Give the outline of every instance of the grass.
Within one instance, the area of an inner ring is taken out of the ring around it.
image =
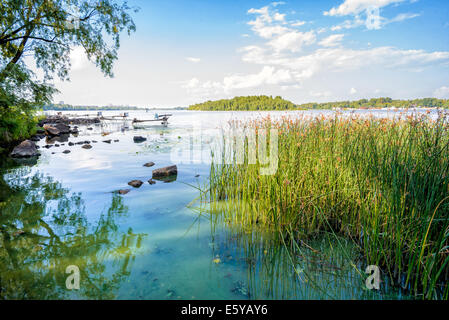
[[[425,115],[398,119],[350,118],[337,115],[331,118],[299,119],[282,118],[276,121],[269,118],[239,125],[259,129],[274,128],[278,130],[278,169],[274,175],[260,175],[259,164],[248,164],[247,158],[244,164],[212,164],[210,179],[210,195],[212,207],[219,206],[227,221],[249,231],[256,227],[275,233],[286,235],[286,240],[292,242],[313,237],[323,232],[329,232],[349,239],[363,252],[367,265],[378,265],[389,278],[389,282],[420,298],[431,299],[448,298],[449,260],[449,146],[448,125],[444,116],[440,115],[436,121]],[[215,160],[227,156],[223,153],[214,156]]]

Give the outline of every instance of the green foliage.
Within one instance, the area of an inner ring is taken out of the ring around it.
[[[436,121],[423,117],[411,117],[406,120],[392,120],[371,118],[348,119],[337,116],[310,121],[287,119],[276,121],[268,120],[250,125],[259,128],[274,128],[278,130],[278,167],[275,174],[266,176],[260,175],[259,166],[249,163],[224,165],[214,164],[211,169],[210,182],[211,205],[224,215],[225,219],[249,232],[255,228],[260,228],[289,237],[294,242],[326,232],[352,239],[365,255],[367,265],[380,265],[393,285],[401,286],[413,294],[429,299],[448,297],[449,263],[449,174],[449,143],[447,119],[441,117]]]
[[[236,97],[232,99],[228,99],[213,101],[209,101],[202,103],[189,106],[189,110],[230,111],[245,111],[268,110],[293,110],[316,109],[334,109],[332,108],[347,109],[392,108],[390,107],[403,108],[429,107],[434,108],[449,108],[449,100],[445,100],[433,98],[429,98],[409,100],[394,100],[387,97],[383,98],[363,99],[355,101],[348,101],[321,103],[308,103],[297,105],[278,96],[274,98],[266,96],[250,96],[246,97]]]
[[[106,76],[113,76],[112,68],[113,63],[117,58],[117,51],[120,46],[120,33],[123,31],[129,34],[136,29],[129,13],[132,9],[124,2],[109,0],[94,1],[82,0],[1,0],[0,5],[0,108],[2,112],[2,128],[3,134],[20,137],[26,136],[27,132],[24,118],[31,118],[36,107],[41,107],[50,102],[53,95],[57,90],[49,83],[55,75],[62,80],[68,80],[68,75],[70,68],[70,54],[73,48],[81,47],[89,59],[95,63]],[[38,80],[34,74],[23,61],[25,55],[33,57],[38,69],[43,71],[44,76],[42,80]],[[0,136],[0,141],[9,140]],[[11,115],[5,115],[4,112],[11,112]],[[17,131],[8,132],[12,129]],[[21,114],[25,112],[28,116]],[[16,130],[25,130],[20,132]]]
[[[192,105],[188,108],[191,110],[207,110],[216,111],[220,110],[227,111],[245,111],[252,110],[250,111],[261,110],[281,110],[294,109],[298,107],[291,102],[283,99],[279,96],[275,97],[262,95],[260,96],[236,97],[232,99],[226,99],[214,101],[208,101],[203,103]]]
[[[26,113],[15,107],[11,107],[6,111],[0,111],[0,146],[4,147],[8,147],[12,143],[28,138],[36,132],[36,125],[38,121],[38,117],[30,113]]]

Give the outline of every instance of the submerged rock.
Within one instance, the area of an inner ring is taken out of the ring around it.
[[[37,150],[36,146],[34,142],[29,140],[26,140],[14,148],[12,152],[10,154],[11,157],[18,158],[22,158],[38,156],[39,154]]]
[[[147,167],[151,167],[155,165],[155,163],[153,162],[147,162],[149,163],[145,163],[143,166]]]
[[[72,142],[69,142],[68,145],[70,146],[74,146],[76,144]]]
[[[88,144],[85,144],[81,147],[84,149],[91,149],[92,147],[92,146]]]
[[[135,188],[138,188],[144,183],[140,180],[133,180],[129,182],[128,181],[128,185],[129,185]]]
[[[65,150],[61,153],[67,154],[71,152],[70,150]]]
[[[153,178],[158,177],[166,177],[170,176],[177,175],[177,166],[175,165],[171,165],[173,166],[169,166],[153,170],[152,172]]]
[[[125,195],[131,191],[130,189],[120,189],[122,190],[118,190],[117,193],[121,195]]]
[[[140,136],[135,136],[134,135],[133,140],[135,143],[139,143],[143,142],[147,140],[147,138]]]

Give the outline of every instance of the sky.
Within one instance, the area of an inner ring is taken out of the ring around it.
[[[123,34],[118,59],[114,66],[114,78],[106,78],[85,56],[81,48],[73,48],[70,82],[55,81],[55,85],[60,91],[53,101],[77,105],[127,105],[143,107],[183,107],[204,101],[248,95],[279,95],[295,103],[338,101],[387,96],[396,99],[408,99],[426,97],[449,98],[449,0],[295,0],[274,2],[257,0],[166,0],[132,0],[129,4],[140,8],[139,12],[133,15],[138,30],[130,36]]]

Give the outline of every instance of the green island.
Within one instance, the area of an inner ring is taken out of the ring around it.
[[[315,103],[296,104],[277,96],[273,98],[272,96],[261,95],[257,96],[235,97],[231,99],[224,99],[213,101],[208,101],[189,106],[189,110],[214,111],[260,111],[283,110],[298,110],[321,109],[368,109],[391,108],[449,108],[449,99],[444,99],[428,98],[409,100],[394,100],[387,97],[367,99],[363,99],[355,101],[343,101],[337,102]]]

